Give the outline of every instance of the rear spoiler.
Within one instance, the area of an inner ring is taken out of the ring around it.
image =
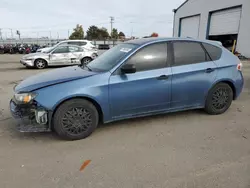
[[[218,45],[223,46],[221,42],[219,41],[212,40],[208,40],[208,41]]]

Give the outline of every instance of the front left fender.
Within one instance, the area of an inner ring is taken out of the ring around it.
[[[56,109],[56,107],[64,101],[68,100],[72,98],[77,98],[79,97],[84,98],[89,98],[99,104],[103,112],[104,116],[103,115],[103,120],[106,121],[110,118],[109,99],[108,94],[108,80],[109,74],[101,74],[91,77],[85,78],[64,83],[62,83],[43,88],[39,89],[35,91],[38,95],[35,99],[40,105],[52,112]],[[101,78],[96,78],[99,77]]]

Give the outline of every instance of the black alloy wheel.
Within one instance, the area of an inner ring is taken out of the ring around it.
[[[94,131],[98,124],[99,115],[94,105],[90,102],[86,100],[82,99],[74,99],[67,101],[61,105],[59,107],[56,111],[53,120],[54,129],[58,135],[64,139],[69,140],[75,140],[82,139],[87,137]]]
[[[82,59],[81,62],[81,66],[84,66],[88,64],[92,61],[92,58],[88,57],[86,57]]]
[[[82,107],[76,107],[70,109],[65,113],[63,118],[62,121],[62,128],[71,135],[76,136],[77,136],[88,130],[88,128],[92,125],[92,121],[90,112],[86,109]]]
[[[226,83],[220,83],[216,85],[209,91],[209,93],[207,97],[205,109],[209,114],[215,115],[225,113],[223,112],[227,111],[231,104],[233,99],[233,91],[231,87]]]

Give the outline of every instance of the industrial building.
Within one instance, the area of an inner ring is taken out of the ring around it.
[[[189,37],[201,39],[217,40],[222,42],[223,46],[224,46],[232,51],[235,42],[236,46],[236,51],[249,58],[250,58],[250,0],[186,0],[183,4],[176,9],[174,9],[174,22],[173,33],[174,37]]]

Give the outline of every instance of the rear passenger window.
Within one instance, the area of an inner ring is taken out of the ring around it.
[[[174,51],[175,66],[185,65],[199,63],[205,62],[210,60],[200,43],[194,42],[175,42],[173,43]]]
[[[86,42],[81,42],[80,41],[79,46],[84,46],[88,43]]]
[[[221,48],[214,46],[209,44],[203,43],[204,48],[205,48],[213,61],[219,60],[221,56],[222,52]]]
[[[71,41],[73,42],[68,42],[68,45],[75,45],[79,46],[79,42]]]

